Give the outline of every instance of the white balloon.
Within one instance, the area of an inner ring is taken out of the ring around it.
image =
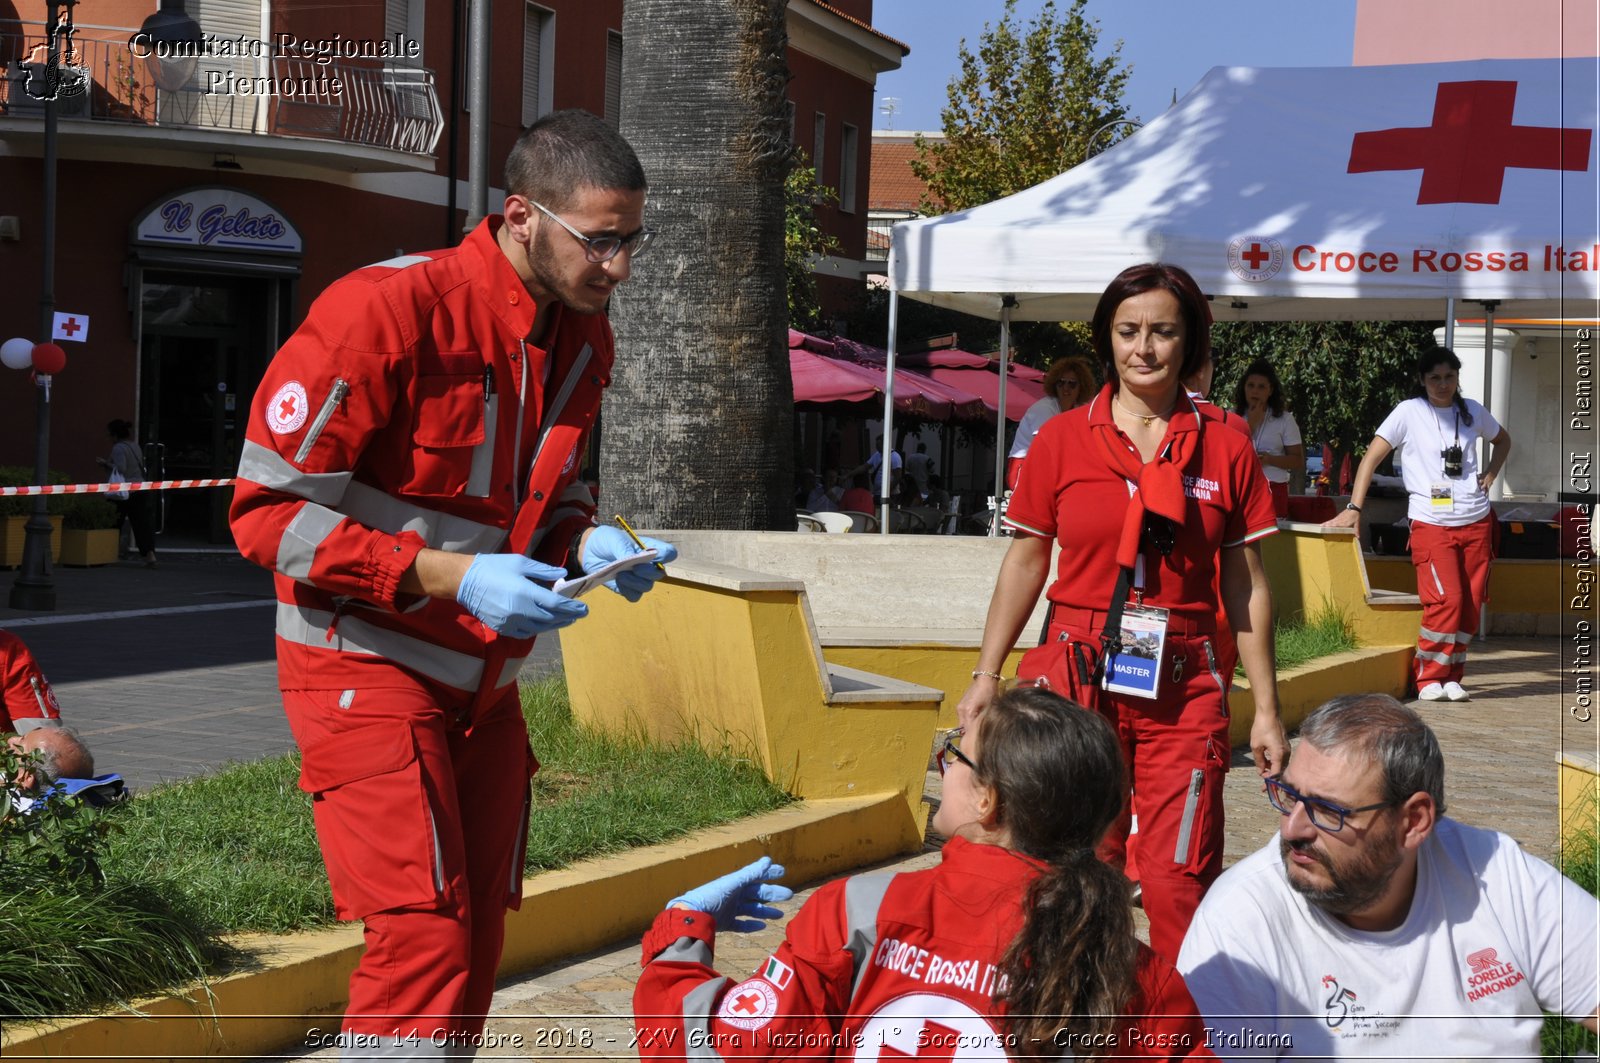
[[[13,338],[0,345],[0,363],[11,369],[25,369],[31,366],[34,343],[30,340],[23,338]]]

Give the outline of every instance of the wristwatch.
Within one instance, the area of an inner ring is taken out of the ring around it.
[[[1347,502],[1345,509],[1349,511],[1353,511],[1361,514],[1361,507],[1351,502]]]

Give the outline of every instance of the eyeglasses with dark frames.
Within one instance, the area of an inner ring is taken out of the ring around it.
[[[1264,780],[1269,801],[1275,809],[1285,816],[1290,816],[1297,806],[1303,806],[1311,823],[1320,830],[1329,833],[1337,833],[1343,829],[1347,817],[1358,813],[1390,807],[1396,802],[1385,801],[1352,808],[1344,807],[1322,799],[1303,795],[1287,784],[1276,778],[1269,777]]]
[[[959,747],[960,740],[964,733],[964,728],[958,727],[943,732],[936,736],[936,760],[941,778],[946,774],[949,764],[953,761],[959,761],[973,771],[977,772],[977,766],[974,761],[963,753]]]
[[[540,203],[529,199],[530,204],[566,230],[585,247],[585,257],[589,262],[598,264],[610,261],[621,251],[626,250],[631,260],[641,256],[657,234],[655,230],[642,228],[631,234],[623,236],[609,235],[594,237],[585,235]]]

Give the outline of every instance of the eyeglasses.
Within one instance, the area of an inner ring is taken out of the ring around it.
[[[655,230],[644,228],[625,236],[608,235],[595,237],[586,236],[543,205],[530,199],[529,203],[558,224],[584,245],[586,259],[592,263],[608,262],[625,249],[632,260],[641,256],[657,234]]]
[[[977,772],[977,764],[960,751],[959,744],[965,728],[957,727],[941,733],[935,739],[937,747],[936,760],[941,778],[945,775],[951,761],[959,761],[973,771]]]
[[[1308,818],[1315,827],[1328,833],[1338,833],[1344,827],[1346,818],[1357,813],[1390,807],[1396,802],[1384,801],[1354,808],[1346,808],[1321,799],[1303,795],[1279,779],[1269,777],[1264,780],[1269,801],[1275,809],[1285,816],[1290,816],[1296,807],[1304,807]]]

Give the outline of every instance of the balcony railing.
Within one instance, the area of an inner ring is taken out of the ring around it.
[[[424,155],[432,154],[444,126],[432,71],[377,59],[339,58],[330,62],[275,54],[271,44],[247,42],[242,56],[198,56],[195,72],[183,89],[168,92],[155,86],[144,60],[127,43],[136,30],[79,30],[62,58],[63,87],[57,101],[58,117],[135,126],[225,131],[334,141]],[[0,83],[0,117],[37,117],[43,114],[42,92],[45,37],[41,28],[25,26],[19,31],[0,32],[0,54],[6,75]]]

